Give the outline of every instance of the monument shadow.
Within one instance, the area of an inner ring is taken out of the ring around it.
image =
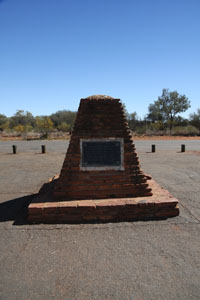
[[[27,221],[27,210],[28,206],[34,198],[35,194],[31,194],[33,195],[29,195],[17,198],[7,201],[0,203],[0,222],[2,222],[13,221],[13,225],[23,225],[28,224]]]

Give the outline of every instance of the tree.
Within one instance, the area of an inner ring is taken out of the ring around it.
[[[134,112],[128,115],[128,122],[130,129],[134,131],[139,124],[140,122],[139,118],[136,112]]]
[[[23,110],[17,110],[17,111],[14,116],[13,115],[10,119],[10,124],[12,129],[13,128],[19,125],[26,126],[28,125],[34,127],[35,123],[35,119],[31,113],[27,111],[26,112]]]
[[[24,125],[18,124],[20,125],[17,125],[13,128],[14,130],[15,131],[19,133],[20,133],[21,136],[23,136],[23,138],[27,139],[27,135],[29,131],[30,133],[33,129],[31,125]]]
[[[190,106],[190,102],[186,96],[185,95],[181,95],[176,91],[171,92],[170,93],[168,89],[163,89],[162,91],[162,95],[153,103],[155,104],[150,104],[148,109],[149,111],[148,116],[147,114],[147,119],[153,122],[161,121],[164,124],[162,125],[167,124],[170,128],[170,132],[171,132],[175,119],[177,115],[186,111]]]
[[[7,122],[8,120],[8,119],[5,115],[1,114],[0,115],[0,126]]]
[[[190,124],[194,126],[200,130],[200,109],[197,109],[197,113],[190,114],[189,118],[190,122]]]
[[[122,105],[123,111],[127,121],[129,120],[129,114],[127,110],[126,106],[124,102],[122,102]]]
[[[62,111],[57,111],[57,112],[51,115],[50,116],[50,117],[54,124],[54,126],[60,130],[62,129],[59,129],[62,123],[65,123],[69,125],[69,130],[73,130],[72,129],[76,116],[77,113],[73,111],[67,110],[60,110]]]
[[[1,131],[5,130],[9,128],[9,120],[5,115],[1,114],[0,115],[0,131]]]
[[[58,129],[61,131],[65,132],[69,132],[71,127],[70,125],[65,122],[62,122],[59,126],[58,124]]]
[[[51,119],[49,118],[51,117],[45,116],[40,116],[42,117],[37,116],[36,119],[36,126],[39,131],[46,135],[47,138],[49,134],[53,129],[53,123]]]
[[[20,124],[18,125],[17,125],[13,128],[14,130],[15,131],[21,134],[24,132],[25,132],[25,126]]]
[[[3,131],[9,131],[10,129],[10,124],[9,120],[4,123],[0,125],[0,130]]]
[[[160,106],[162,104],[157,101],[155,101],[154,104],[150,104],[148,108],[149,112],[146,119],[149,121],[154,122],[159,121],[164,122],[164,114],[160,111],[164,108]]]

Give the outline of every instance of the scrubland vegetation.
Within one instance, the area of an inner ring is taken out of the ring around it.
[[[130,129],[131,129],[134,135],[151,135],[196,136],[200,135],[200,109],[190,115],[188,119],[180,117],[180,114],[186,111],[190,106],[190,102],[185,95],[181,95],[176,91],[171,92],[167,89],[163,89],[161,96],[153,103],[149,105],[147,114],[143,119],[138,116],[136,112],[129,113],[124,104],[124,109]],[[33,136],[36,138],[42,137],[47,138],[53,133],[58,136],[60,132],[64,133],[68,133],[72,130],[76,115],[76,111],[64,110],[58,111],[48,116],[38,116],[34,117],[30,111],[18,110],[13,116],[7,117],[3,114],[0,113],[0,128],[1,136],[22,136],[23,138],[27,138]]]

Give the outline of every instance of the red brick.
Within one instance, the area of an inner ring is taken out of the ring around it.
[[[56,214],[58,212],[57,207],[58,207],[58,203],[56,202],[46,202],[45,204],[44,202],[44,207],[42,213],[44,214],[42,215],[49,214]]]
[[[98,198],[107,198],[112,194],[115,198],[126,197],[131,194],[133,196],[139,193],[144,195],[148,192],[144,190],[149,185],[145,185],[146,181],[145,175],[139,174],[140,170],[139,162],[135,150],[135,146],[132,140],[132,136],[126,122],[121,104],[110,98],[99,98],[95,97],[92,101],[88,101],[88,99],[81,99],[76,121],[74,127],[71,138],[70,143],[60,176],[56,185],[54,194],[56,199],[76,199],[78,200]],[[80,139],[99,138],[103,137],[106,138],[113,137],[118,138],[124,138],[124,162],[125,170],[116,172],[114,171],[103,171],[85,172],[81,171],[79,166],[80,154]],[[104,177],[98,178],[91,177],[96,174],[100,174]],[[119,173],[119,177],[112,178],[111,172],[114,176]],[[106,182],[102,181],[102,178],[106,178]],[[110,181],[108,177],[105,176],[110,175]],[[74,174],[78,177],[75,179]],[[88,183],[91,185],[87,187]]]
[[[126,202],[125,200],[109,199],[111,200],[96,200],[94,201],[96,205],[97,209],[99,207],[121,207],[125,206]]]

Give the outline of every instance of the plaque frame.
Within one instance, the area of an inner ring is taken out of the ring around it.
[[[96,138],[84,139],[80,139],[80,152],[81,156],[80,161],[80,170],[83,171],[95,171],[114,170],[119,170],[124,171],[124,139],[122,138],[118,138],[111,137],[107,138]],[[83,152],[83,142],[112,142],[110,141],[115,141],[120,142],[121,161],[121,164],[118,166],[107,165],[103,166],[83,166],[83,160],[82,162]]]

